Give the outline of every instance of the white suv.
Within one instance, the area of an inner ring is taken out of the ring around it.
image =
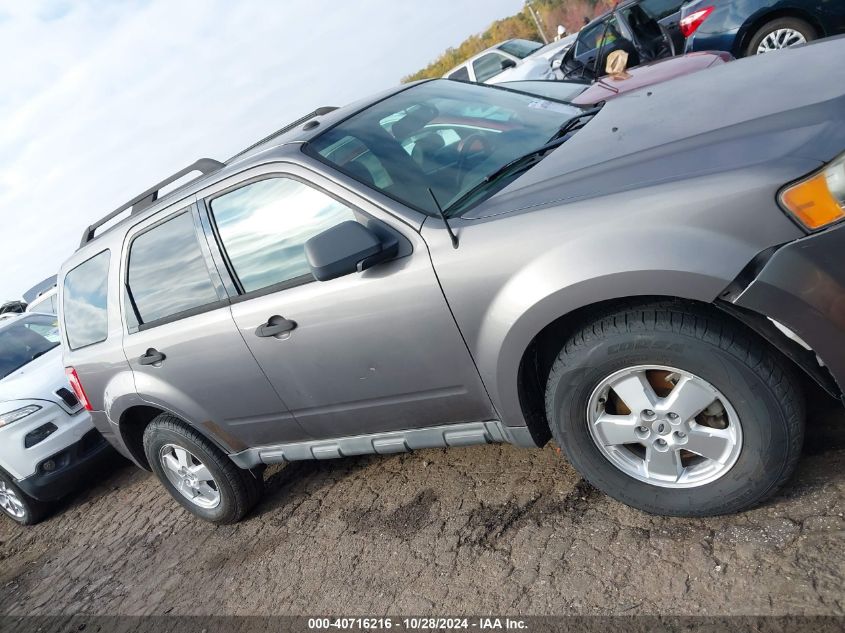
[[[0,510],[18,523],[29,525],[38,521],[44,515],[45,503],[63,497],[97,464],[96,459],[109,447],[95,429],[89,415],[75,396],[66,378],[61,360],[57,319],[54,315],[28,313],[0,323]]]

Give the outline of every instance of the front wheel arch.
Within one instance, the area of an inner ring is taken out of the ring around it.
[[[767,340],[734,315],[723,311],[710,303],[666,296],[640,296],[602,301],[580,308],[560,317],[546,326],[533,338],[523,354],[519,364],[518,377],[519,404],[533,439],[541,447],[551,439],[551,430],[545,407],[545,386],[551,369],[558,354],[569,339],[580,329],[590,323],[599,321],[603,316],[625,309],[640,309],[659,306],[664,307],[686,308],[691,311],[703,311],[719,318],[727,318],[765,349],[788,361],[799,376],[804,379],[804,386],[816,385],[816,378],[808,374],[806,369],[781,352],[777,345],[788,345],[792,343],[782,334],[783,340],[775,344]]]
[[[625,504],[653,514],[676,516],[708,516],[742,511],[763,502],[789,479],[800,457],[805,417],[804,394],[793,370],[783,358],[765,349],[751,331],[743,328],[723,313],[680,302],[663,302],[642,307],[623,307],[581,327],[561,349],[547,381],[546,406],[554,437],[572,465],[589,483]]]

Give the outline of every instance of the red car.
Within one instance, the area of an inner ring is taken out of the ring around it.
[[[732,56],[725,52],[698,52],[681,56],[660,60],[632,68],[626,71],[624,78],[618,78],[607,75],[591,84],[565,81],[517,81],[500,83],[498,86],[535,94],[552,99],[570,102],[577,105],[588,106],[605,101],[640,88],[662,82],[683,75],[692,73],[733,60]]]

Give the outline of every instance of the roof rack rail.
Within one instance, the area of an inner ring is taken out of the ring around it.
[[[80,244],[80,248],[94,239],[96,230],[122,213],[131,208],[130,215],[138,212],[152,205],[158,198],[159,191],[166,186],[178,180],[191,172],[198,171],[205,175],[212,173],[224,167],[224,164],[216,160],[208,158],[201,158],[190,165],[170,176],[132,199],[87,228],[84,233]]]
[[[228,164],[235,159],[245,154],[259,146],[291,130],[297,126],[317,116],[322,116],[338,109],[338,106],[324,106],[316,109],[312,112],[292,122],[280,129],[263,138],[237,153],[224,162]]]

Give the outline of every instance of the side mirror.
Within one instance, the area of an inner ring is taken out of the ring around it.
[[[556,58],[552,60],[551,64],[551,68],[554,70],[559,70],[561,67],[563,59],[561,56],[560,58]]]
[[[364,270],[395,255],[398,247],[398,240],[391,243],[384,243],[375,232],[355,221],[345,221],[322,232],[306,241],[304,246],[306,257],[315,278],[319,281],[328,281],[360,270]]]
[[[510,59],[505,59],[501,61],[501,68],[503,71],[516,66],[516,62]]]

